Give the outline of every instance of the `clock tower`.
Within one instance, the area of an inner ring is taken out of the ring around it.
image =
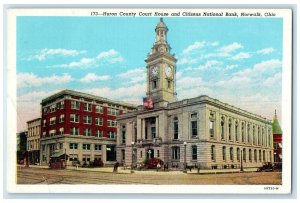
[[[166,106],[170,102],[176,101],[176,66],[177,59],[170,52],[171,48],[167,41],[167,35],[168,29],[164,22],[162,18],[160,18],[160,22],[157,25],[155,29],[156,34],[156,38],[150,53],[148,55],[146,60],[147,66],[146,65],[147,71],[147,96],[151,96],[154,106],[155,107],[159,107]]]

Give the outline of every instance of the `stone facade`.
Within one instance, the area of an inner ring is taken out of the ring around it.
[[[147,64],[147,90],[146,95],[153,100],[154,108],[150,109],[142,106],[138,107],[137,111],[121,115],[117,117],[118,124],[117,151],[117,160],[128,165],[135,165],[141,163],[146,159],[156,157],[162,160],[171,167],[183,167],[184,164],[191,165],[196,165],[202,168],[240,168],[241,164],[245,167],[256,167],[260,166],[265,162],[273,162],[273,137],[271,121],[258,115],[253,114],[246,111],[221,102],[217,100],[204,95],[199,97],[176,101],[176,60],[173,54],[170,53],[170,47],[167,41],[167,33],[168,29],[162,19],[157,25],[155,30],[156,34],[156,39],[151,51],[146,60]]]
[[[30,164],[40,163],[40,146],[41,128],[41,118],[36,118],[38,119],[31,120],[27,122],[28,137],[27,138],[27,148],[29,159]]]

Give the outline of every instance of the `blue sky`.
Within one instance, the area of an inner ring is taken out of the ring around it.
[[[132,18],[116,17],[112,18],[94,17],[17,17],[17,66],[18,130],[24,130],[26,121],[39,116],[40,110],[39,104],[42,99],[62,89],[72,89],[105,97],[137,104],[141,104],[146,90],[145,59],[154,42],[155,36],[154,29],[160,18]],[[177,91],[179,100],[194,97],[205,94],[225,102],[271,119],[276,108],[280,119],[281,103],[282,44],[282,19],[270,18],[163,18],[169,29],[168,36],[168,41],[178,60],[177,67]]]

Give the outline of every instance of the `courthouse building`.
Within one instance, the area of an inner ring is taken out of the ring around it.
[[[37,118],[27,122],[27,132],[28,130],[27,139],[27,147],[29,162],[31,164],[35,164],[40,162],[40,143],[41,125],[41,118]]]
[[[41,119],[41,150],[40,157],[42,164],[48,164],[51,157],[58,157],[66,154],[68,158],[67,164],[71,165],[73,161],[80,161],[81,164],[92,161],[101,160],[106,164],[113,163],[116,159],[116,135],[117,131],[116,126],[116,116],[137,109],[134,105],[114,101],[101,97],[70,90],[63,90],[42,100],[41,105],[42,112]]]
[[[260,116],[222,102],[204,95],[194,98],[177,101],[176,96],[176,60],[167,41],[167,35],[168,29],[162,18],[155,28],[156,38],[150,54],[149,53],[146,60],[147,78],[147,101],[151,101],[151,105],[138,106],[138,110],[129,113],[123,114],[117,117],[118,134],[117,141],[117,160],[128,165],[141,163],[146,159],[155,157],[161,159],[170,166],[183,167],[185,162],[188,165],[197,165],[203,168],[239,168],[242,162],[243,167],[256,167],[260,166],[265,162],[273,162],[273,140],[272,125],[271,121]]]

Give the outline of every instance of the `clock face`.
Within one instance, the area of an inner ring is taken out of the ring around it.
[[[172,72],[172,70],[170,66],[165,66],[165,70],[164,68],[166,76],[169,77],[171,76]]]
[[[151,72],[153,76],[157,76],[158,74],[158,70],[157,66],[154,66],[151,71]]]

